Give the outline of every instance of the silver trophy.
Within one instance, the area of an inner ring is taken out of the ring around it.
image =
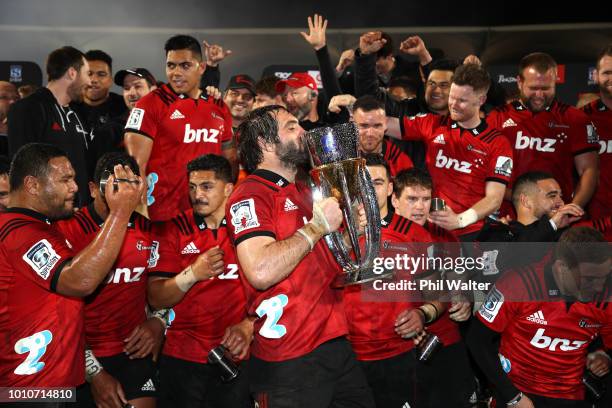
[[[338,200],[344,218],[342,231],[349,236],[350,246],[346,245],[341,232],[334,232],[324,237],[326,243],[344,272],[335,283],[335,287],[361,283],[387,276],[391,273],[377,274],[373,272],[374,259],[378,256],[380,247],[380,214],[373,185],[365,165],[365,159],[361,158],[358,152],[358,131],[354,123],[345,123],[331,128],[327,127],[315,129],[305,133],[304,140],[313,168],[310,173],[315,185],[315,194],[319,193],[322,198],[334,197]],[[358,208],[363,203],[367,219],[365,230],[365,246],[359,246],[359,221]]]

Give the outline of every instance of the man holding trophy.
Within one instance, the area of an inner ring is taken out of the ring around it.
[[[340,269],[333,254],[320,239],[338,230],[343,220],[343,212],[337,198],[331,197],[312,202],[310,190],[298,188],[295,181],[299,166],[307,164],[307,155],[302,139],[304,132],[295,117],[279,106],[269,106],[253,111],[239,128],[240,140],[239,153],[247,171],[252,173],[236,189],[228,201],[227,218],[231,224],[229,228],[245,278],[248,314],[256,317],[252,347],[251,369],[258,374],[252,377],[252,391],[261,407],[374,407],[372,395],[346,338],[347,326],[342,303],[341,292],[330,287],[339,276]]]

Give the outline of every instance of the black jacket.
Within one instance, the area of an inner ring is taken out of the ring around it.
[[[12,158],[19,148],[26,144],[35,142],[52,144],[63,150],[71,162],[76,174],[76,182],[79,188],[76,205],[80,207],[86,204],[89,200],[87,161],[88,132],[76,113],[69,107],[60,106],[54,96],[48,89],[43,87],[37,90],[31,95],[12,104],[8,114],[8,131],[9,153]]]

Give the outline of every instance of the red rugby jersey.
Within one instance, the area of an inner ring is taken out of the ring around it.
[[[604,326],[611,324],[605,310],[606,302],[582,303],[578,302],[568,303],[564,301],[552,275],[550,256],[539,263],[532,266],[521,267],[503,274],[488,295],[476,316],[488,327],[501,334],[500,357],[502,367],[516,387],[527,393],[553,398],[580,400],[584,398],[584,387],[581,381],[585,366],[588,345],[597,335]]]
[[[345,307],[349,329],[349,338],[358,360],[364,361],[379,360],[390,358],[408,351],[414,347],[414,342],[410,339],[403,339],[395,331],[395,322],[400,313],[405,310],[419,307],[424,302],[400,301],[393,295],[394,301],[383,301],[384,297],[389,295],[385,291],[377,293],[372,288],[366,290],[370,291],[367,301],[363,299],[362,285],[353,285],[344,288],[344,295]],[[429,232],[419,225],[401,216],[391,212],[382,220],[381,237],[381,247],[385,247],[389,243],[429,243],[434,241]],[[438,335],[445,346],[455,343],[460,339],[458,331],[445,312],[440,318],[426,327],[427,331]],[[404,274],[397,274],[396,279],[414,279],[416,275]],[[377,296],[382,301],[374,301],[369,296]],[[407,297],[412,297],[407,293]]]
[[[475,129],[463,129],[449,117],[432,114],[425,114],[405,118],[400,122],[403,139],[423,141],[426,146],[426,165],[433,181],[433,195],[444,199],[449,207],[456,213],[463,212],[485,197],[485,185],[489,180],[507,185],[513,171],[512,151],[509,142],[497,128],[490,126],[484,121]],[[481,220],[464,228],[452,231],[457,236],[479,231],[485,222]]]
[[[218,229],[209,229],[204,218],[189,210],[169,221],[155,225],[156,238],[160,243],[160,258],[158,264],[151,272],[151,276],[173,277],[195,261],[203,253],[215,246],[219,246],[224,252],[224,260],[226,271],[222,274],[209,280],[198,282],[186,293],[182,301],[173,307],[174,319],[167,331],[163,354],[180,359],[202,363],[208,363],[207,358],[209,351],[219,345],[227,327],[237,324],[246,317],[246,300],[240,277],[242,273],[238,267],[234,249],[228,236],[227,224],[224,220]]]
[[[414,167],[413,163],[410,157],[405,153],[401,149],[397,144],[390,140],[382,140],[382,154],[385,160],[389,165],[392,177],[394,177],[400,171]]]
[[[151,240],[151,222],[135,212],[129,223],[120,252],[107,277],[92,295],[85,299],[85,334],[86,342],[96,356],[107,357],[123,353],[124,341],[138,325],[146,321],[146,295],[148,268],[156,262],[158,243]],[[57,222],[58,228],[78,253],[95,238],[104,222],[91,205],[77,211],[72,218]]]
[[[83,299],[63,296],[55,293],[60,274],[63,268],[72,258],[74,253],[69,244],[47,217],[34,211],[20,208],[13,208],[0,213],[0,338],[0,387],[74,387],[84,382]]]
[[[612,215],[612,111],[600,100],[596,100],[583,107],[582,110],[592,122],[596,129],[599,137],[599,164],[600,168],[599,183],[597,190],[590,203],[588,209],[590,216],[595,219]]]
[[[323,240],[319,240],[312,251],[303,258],[286,279],[263,291],[256,290],[245,280],[249,314],[260,318],[255,321],[255,334],[251,349],[254,356],[267,361],[283,361],[307,354],[326,341],[348,334],[342,301],[342,292],[331,288],[332,283],[340,272],[340,268]],[[243,241],[256,236],[269,236],[281,241],[290,237],[312,217],[312,203],[309,199],[310,195],[297,189],[295,185],[277,174],[266,170],[257,170],[246,178],[230,196],[227,207],[227,216],[230,235],[236,247]]]
[[[573,176],[574,166],[574,156],[591,151],[596,151],[599,147],[597,133],[587,116],[578,109],[555,100],[548,109],[538,113],[532,112],[519,102],[510,103],[491,112],[486,119],[489,124],[503,131],[510,142],[514,157],[514,168],[512,174],[512,182],[521,175],[529,171],[545,171],[552,174],[559,183],[563,193],[563,200],[570,203],[574,188]]]
[[[203,154],[215,154],[220,155],[224,146],[230,146],[232,142],[231,115],[226,105],[220,100],[209,99],[204,93],[197,99],[189,98],[184,95],[175,93],[169,85],[164,85],[140,99],[132,110],[125,127],[126,131],[140,134],[152,139],[154,143],[146,169],[148,185],[147,197],[150,217],[153,221],[168,220],[191,207],[188,198],[187,163]]]

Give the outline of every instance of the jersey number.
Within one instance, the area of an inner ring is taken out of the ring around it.
[[[286,327],[278,323],[283,314],[283,309],[288,303],[288,297],[282,293],[278,295],[263,301],[256,310],[259,317],[266,316],[266,319],[259,331],[259,334],[265,338],[276,339],[283,337],[286,333]]]
[[[238,271],[238,265],[236,264],[228,264],[227,267],[228,271],[218,276],[219,279],[237,279],[239,278]]]
[[[21,339],[16,342],[14,348],[16,353],[20,354],[29,353],[23,363],[16,367],[14,373],[18,375],[28,375],[35,374],[43,370],[45,363],[39,361],[46,351],[47,345],[51,342],[53,337],[51,332],[49,330],[45,330]]]

